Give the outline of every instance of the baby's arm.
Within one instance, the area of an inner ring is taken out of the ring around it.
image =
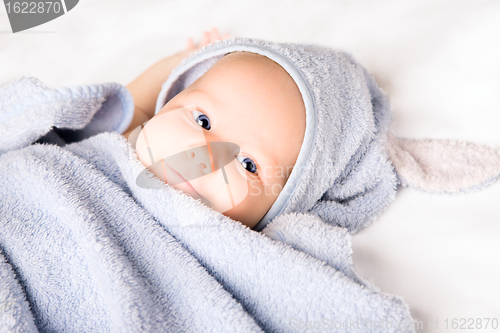
[[[161,90],[161,86],[165,82],[172,71],[181,61],[202,47],[218,40],[229,38],[229,34],[225,34],[221,39],[217,28],[213,28],[210,32],[204,32],[200,43],[195,45],[193,39],[189,37],[186,49],[162,60],[155,64],[130,83],[127,87],[133,97],[135,107],[133,119],[131,125],[123,134],[127,138],[134,129],[153,117],[157,98]]]

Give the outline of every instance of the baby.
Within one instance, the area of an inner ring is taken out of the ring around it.
[[[392,114],[388,99],[367,70],[348,53],[317,45],[278,43],[246,38],[221,39],[216,28],[205,34],[199,48],[189,41],[188,49],[162,61],[152,67],[128,86],[135,103],[134,117],[125,135],[136,150],[139,160],[159,179],[203,202],[213,209],[257,231],[263,230],[270,221],[281,215],[302,213],[316,216],[330,224],[346,228],[354,234],[382,213],[395,196],[398,182],[428,192],[447,193],[472,191],[493,183],[499,176],[500,160],[496,151],[487,147],[445,140],[409,140],[396,138],[389,130]],[[141,186],[140,176],[136,184]]]
[[[188,87],[167,102],[153,118],[151,103],[146,106],[145,119],[151,118],[139,136],[136,149],[139,158],[157,177],[227,216],[252,228],[261,220],[271,207],[283,188],[298,156],[305,132],[305,109],[300,92],[291,76],[277,63],[262,55],[243,51],[230,52],[216,62],[206,73]],[[215,157],[196,147],[203,147],[212,142],[226,142],[236,144],[222,146],[218,156],[230,154],[228,166],[214,171],[210,163]],[[137,126],[142,109],[138,102],[145,101],[144,90],[134,89],[139,83],[135,82],[128,86],[136,103],[135,120],[124,135],[127,139]],[[161,165],[154,162],[181,152],[187,152]],[[140,79],[149,80],[158,73],[150,68]],[[211,31],[212,41],[220,39],[216,28]],[[175,56],[164,60],[175,62],[179,59]],[[152,149],[153,157],[149,155],[148,147]],[[230,147],[237,147],[233,152]]]

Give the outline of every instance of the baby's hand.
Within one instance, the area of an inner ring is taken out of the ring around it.
[[[227,33],[225,34],[221,37],[217,28],[213,27],[211,31],[209,32],[205,31],[202,36],[200,43],[196,45],[194,42],[193,38],[189,38],[187,42],[186,53],[191,54],[195,52],[201,48],[207,45],[215,42],[219,40],[227,39],[231,36]]]

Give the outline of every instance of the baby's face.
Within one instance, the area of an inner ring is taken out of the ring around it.
[[[248,52],[233,52],[223,57],[195,82],[172,99],[145,126],[137,139],[136,150],[139,158],[156,176],[178,189],[200,200],[212,208],[235,220],[253,228],[268,211],[282,190],[298,156],[305,130],[305,108],[299,91],[294,81],[282,67],[266,57]]]

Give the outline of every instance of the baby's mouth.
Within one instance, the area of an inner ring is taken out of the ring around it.
[[[165,161],[165,166],[170,169],[175,176],[178,177],[178,181],[172,182],[176,184],[186,183],[188,188],[191,190],[189,194],[190,194],[194,197],[199,199],[203,202],[210,207],[210,202],[197,191],[196,190],[189,181],[187,181],[184,177]],[[166,179],[167,184],[168,183],[168,179]]]

